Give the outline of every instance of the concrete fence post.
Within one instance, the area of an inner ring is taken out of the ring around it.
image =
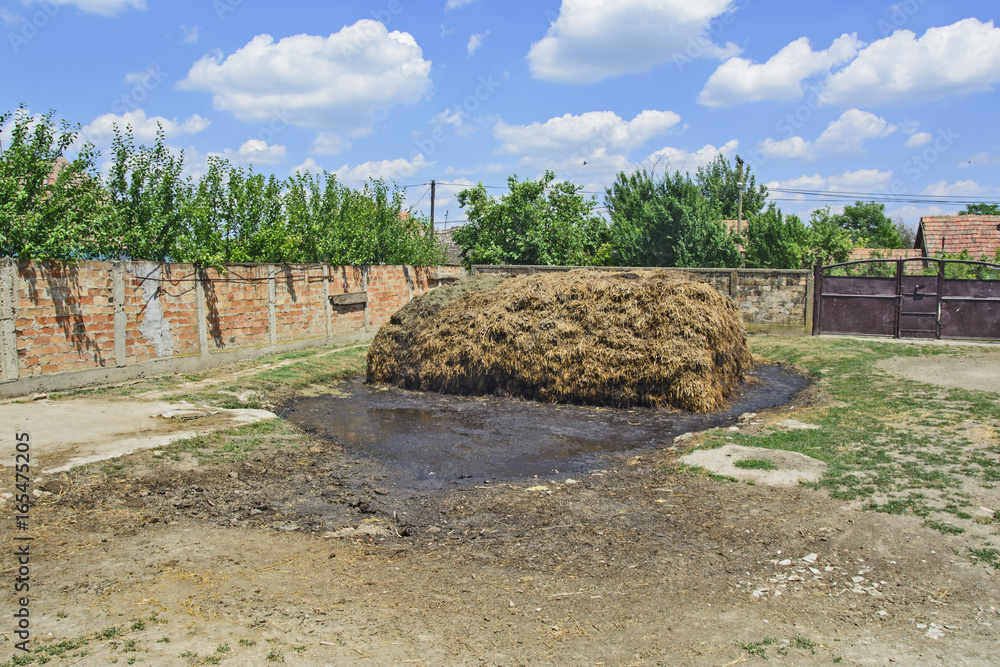
[[[268,291],[267,295],[268,303],[268,323],[269,345],[274,349],[277,345],[277,320],[276,297],[276,267],[273,265],[267,265],[267,283]]]
[[[207,310],[207,296],[205,286],[206,275],[204,270],[199,267],[194,267],[196,291],[196,304],[197,332],[199,344],[200,355],[204,358],[209,355]]]
[[[127,365],[126,333],[127,323],[125,307],[125,261],[114,261],[112,267],[112,283],[114,350],[115,363],[118,368]]]
[[[729,291],[730,296],[734,300],[738,300],[739,290],[739,271],[732,271],[730,274]]]
[[[813,333],[814,308],[816,296],[815,292],[816,286],[815,275],[811,273],[806,277],[805,312],[803,327],[806,334]]]
[[[364,305],[364,328],[365,332],[369,332],[371,327],[370,320],[370,314],[369,305],[371,301],[371,298],[366,298]],[[362,279],[362,291],[367,295],[369,283],[369,273],[370,267],[366,265],[361,267]]]
[[[0,264],[0,381],[18,380],[19,374],[17,348],[16,322],[18,307],[19,279],[16,260],[12,258],[4,258]]]
[[[330,299],[331,293],[331,268],[329,264],[323,264],[323,274],[324,294],[323,298],[325,318],[325,332],[327,339],[333,335],[332,327],[333,307]]]

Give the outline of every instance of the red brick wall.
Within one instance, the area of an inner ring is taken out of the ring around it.
[[[18,363],[22,376],[64,371],[79,370],[115,365],[114,352],[114,315],[111,264],[99,262],[83,262],[72,266],[55,263],[23,263],[18,266],[19,284],[16,289],[17,307],[16,331]]]
[[[411,298],[438,286],[441,278],[458,278],[464,273],[460,267],[328,267],[329,283],[323,265],[229,265],[224,273],[211,268],[200,272],[193,265],[127,261],[119,268],[121,300],[118,316],[125,365],[156,359],[200,355],[202,350],[199,332],[199,284],[201,280],[208,352],[271,346],[269,299],[273,274],[274,334],[276,344],[318,339],[331,335],[374,332]],[[13,287],[17,311],[15,322],[17,377],[116,366],[115,313],[116,268],[112,262],[85,262],[71,265],[33,262],[17,264],[17,284]],[[326,293],[332,295],[365,292],[367,287],[367,304],[330,305]]]

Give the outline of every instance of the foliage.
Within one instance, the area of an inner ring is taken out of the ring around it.
[[[22,106],[17,114],[0,114],[0,129],[12,122],[9,136],[0,148],[0,254],[25,259],[66,259],[108,255],[111,238],[111,210],[104,202],[95,168],[96,153],[91,145],[84,145],[72,162],[63,156],[77,138],[77,130],[64,122],[59,130],[54,125],[52,112],[33,119]]]
[[[745,244],[747,266],[757,268],[792,269],[808,268],[813,258],[812,233],[796,215],[783,216],[781,211],[772,202],[762,214],[750,220],[747,228]]]
[[[458,193],[458,203],[467,210],[468,223],[453,233],[453,239],[461,247],[463,258],[471,264],[594,265],[607,236],[607,226],[601,217],[595,213],[596,199],[585,199],[580,192],[582,187],[566,182],[555,182],[555,173],[548,171],[537,181],[527,180],[519,182],[514,174],[508,180],[508,193],[497,199],[490,196],[482,183]]]
[[[606,189],[605,202],[611,219],[610,242],[617,263],[628,266],[670,266],[693,267],[738,266],[740,258],[734,239],[722,222],[722,211],[705,196],[703,188],[688,175],[674,174],[656,180],[652,173],[643,168],[630,175],[620,173],[612,186]]]
[[[63,156],[77,142],[77,130],[64,123],[61,130],[55,127],[52,113],[32,119],[23,108],[16,114],[0,114],[0,128],[12,125],[0,148],[0,253],[27,260],[138,259],[161,261],[183,261],[216,266],[232,262],[329,262],[335,264],[437,264],[444,258],[428,221],[403,210],[404,191],[373,179],[359,191],[340,184],[334,175],[299,174],[284,181],[233,165],[219,157],[209,157],[205,176],[196,181],[184,175],[184,154],[169,149],[161,126],[152,147],[136,144],[131,127],[115,128],[109,172],[103,180],[95,167],[98,154],[90,144],[79,148],[72,163]]]
[[[830,214],[829,207],[813,210],[810,221],[810,236],[811,234],[809,265],[820,264],[825,265],[848,261],[854,246],[848,233],[841,225],[838,219]]]
[[[719,154],[711,163],[698,169],[695,178],[702,194],[723,219],[734,220],[738,219],[739,199],[740,191],[738,169],[733,167],[723,154]],[[767,189],[765,185],[757,186],[755,177],[748,168],[744,174],[743,219],[751,219],[761,214],[767,203]]]
[[[895,223],[885,215],[885,203],[855,201],[855,204],[846,206],[843,213],[835,215],[834,219],[849,235],[856,247],[879,248],[903,248],[902,240]]]
[[[975,203],[965,206],[967,207],[958,214],[960,215],[983,215],[1000,216],[1000,204],[992,203]]]

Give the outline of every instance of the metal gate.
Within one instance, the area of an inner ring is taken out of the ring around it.
[[[930,258],[913,258],[894,260],[872,259],[816,267],[813,334],[846,334],[914,338],[1000,340],[1000,264],[965,260],[950,260]]]

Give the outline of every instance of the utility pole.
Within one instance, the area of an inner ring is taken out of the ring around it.
[[[432,228],[433,229],[435,217],[435,201],[436,181],[432,179],[430,186],[430,220]]]
[[[744,162],[742,158],[737,155],[736,159],[738,167],[738,173],[737,171],[739,193],[738,202],[737,233],[738,241],[743,248],[742,239],[742,214],[744,187]],[[745,255],[743,250],[740,251],[741,259],[741,267],[743,264]]]

